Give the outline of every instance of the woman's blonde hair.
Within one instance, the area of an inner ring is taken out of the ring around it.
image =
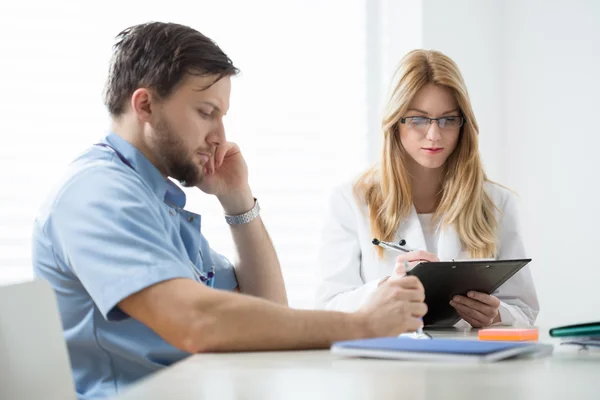
[[[478,150],[478,126],[472,110],[466,86],[457,65],[448,57],[437,51],[413,50],[403,58],[394,76],[394,86],[386,107],[382,125],[384,138],[381,161],[361,176],[354,186],[355,194],[363,197],[369,208],[371,230],[374,237],[384,241],[392,241],[400,224],[410,213],[412,205],[412,191],[410,177],[406,168],[407,153],[402,146],[399,131],[399,120],[403,117],[416,93],[428,83],[444,86],[452,91],[465,120],[455,149],[445,162],[441,198],[432,218],[443,227],[454,225],[465,250],[473,257],[495,257],[497,248],[495,234],[497,222],[494,216],[495,205],[484,190],[483,184],[487,179],[483,169]],[[383,248],[377,247],[379,257],[383,256]]]

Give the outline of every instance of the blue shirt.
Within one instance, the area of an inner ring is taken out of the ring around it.
[[[237,285],[233,267],[227,259],[212,250],[200,230],[201,217],[183,209],[186,199],[183,191],[159,172],[140,151],[113,132],[102,141],[114,149],[94,145],[70,165],[64,178],[46,201],[34,223],[32,250],[34,273],[40,278],[49,281],[56,292],[76,388],[80,400],[114,395],[127,385],[189,355],[168,344],[150,329],[121,311],[116,305],[130,295],[156,283],[175,278],[185,278],[200,281],[211,271],[215,272],[213,284],[215,288],[233,290]]]

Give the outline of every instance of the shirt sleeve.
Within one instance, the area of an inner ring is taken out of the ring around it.
[[[540,309],[536,290],[529,263],[509,279],[493,294],[501,300],[500,312],[501,320],[501,325],[532,326],[535,322]],[[520,227],[519,210],[518,203],[514,195],[509,194],[503,210],[499,228],[499,250],[498,259],[518,259],[527,258],[527,253],[523,241]]]
[[[155,194],[134,174],[128,174],[116,167],[104,168],[96,167],[80,173],[68,183],[58,195],[45,228],[48,236],[52,237],[55,254],[73,271],[106,320],[120,320],[128,317],[116,307],[120,301],[145,288],[165,280],[176,278],[193,278],[193,272],[186,263],[191,261],[168,239],[166,221],[155,204]]]
[[[321,231],[319,255],[319,266],[320,280],[316,292],[316,308],[347,312],[355,311],[371,298],[383,278],[365,282],[360,274],[362,258],[355,214],[349,199],[344,192],[344,188],[340,186],[335,188],[329,197],[328,216]]]

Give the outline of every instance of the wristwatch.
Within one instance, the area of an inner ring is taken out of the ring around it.
[[[259,215],[260,211],[260,207],[258,202],[256,198],[254,198],[254,207],[250,210],[242,214],[230,216],[231,215],[225,215],[226,222],[230,225],[239,225],[248,223],[255,219]]]

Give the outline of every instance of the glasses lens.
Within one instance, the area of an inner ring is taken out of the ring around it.
[[[441,128],[445,128],[449,129],[458,128],[462,125],[462,117],[445,117],[447,118],[442,118],[438,121],[439,123],[439,127]]]
[[[409,126],[416,129],[422,129],[429,125],[429,119],[424,117],[412,117],[407,119],[409,119]]]

